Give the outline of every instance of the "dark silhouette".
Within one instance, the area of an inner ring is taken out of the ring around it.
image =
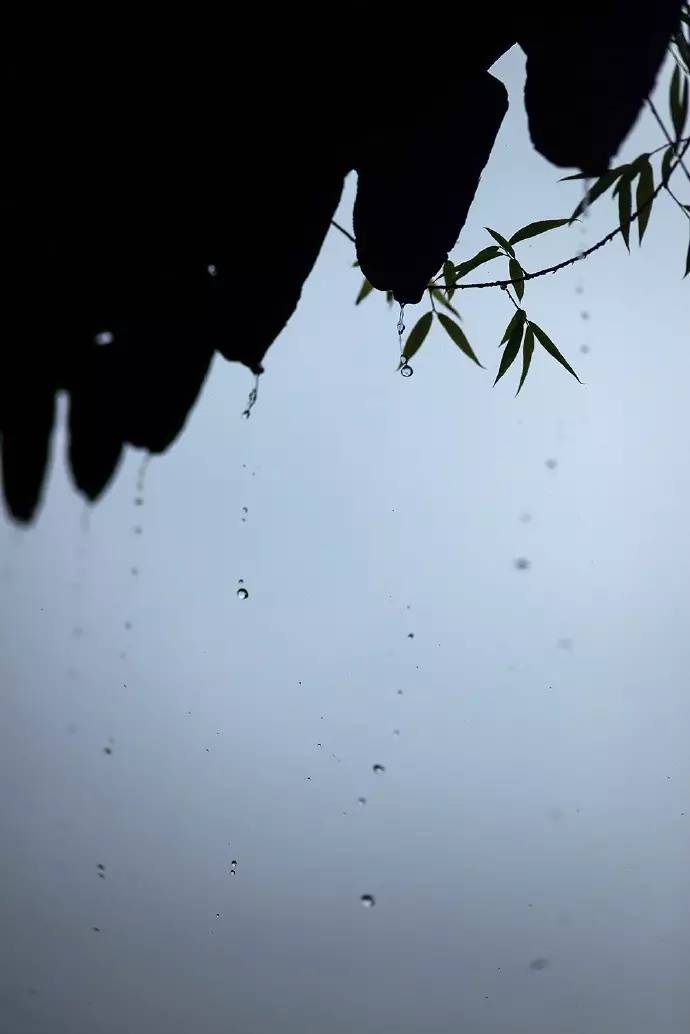
[[[69,395],[69,461],[77,488],[94,500],[111,479],[126,443],[161,453],[178,435],[197,397],[215,351],[260,373],[264,354],[293,312],[333,217],[348,171],[359,173],[353,225],[362,272],[376,288],[392,291],[398,302],[416,302],[458,238],[507,106],[505,90],[486,70],[516,42],[527,54],[526,104],[533,146],[552,163],[599,175],[622,143],[652,86],[682,5],[676,0],[630,5],[622,1],[578,4],[561,27],[541,4],[483,4],[460,12],[380,10],[355,28],[322,26],[298,14],[243,14],[229,30],[219,23],[144,31],[143,26],[60,26],[59,33],[7,31],[3,48],[3,142],[2,241],[3,340],[0,406],[4,495],[10,514],[27,522],[36,512],[47,464],[58,390]]]

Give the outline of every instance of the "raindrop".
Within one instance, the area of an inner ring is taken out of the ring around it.
[[[311,777],[306,777],[306,781],[311,781]]]
[[[83,635],[83,630],[81,626],[75,626],[73,630],[73,634],[75,638],[79,638]]]
[[[220,919],[220,913],[216,913],[216,918],[219,919]]]
[[[581,294],[585,291],[582,285],[578,285],[575,290],[577,294]]]
[[[207,272],[210,277],[215,277],[217,274],[217,267],[213,264],[209,264],[207,267]]]
[[[373,896],[369,894],[362,894],[360,900],[362,906],[369,909],[374,907],[375,903],[375,900]]]
[[[373,772],[377,774],[381,774],[385,772],[385,768],[383,765],[379,764],[375,764],[371,767],[373,768]]]
[[[114,342],[114,335],[108,330],[99,332],[94,336],[93,341],[97,346],[108,346]]]
[[[140,506],[143,505],[144,499],[143,501],[143,497],[139,496],[138,496],[134,498],[134,502],[136,506]]]
[[[529,962],[529,968],[534,971],[544,970],[549,964],[549,960],[546,958],[536,958]]]
[[[236,594],[240,599],[245,600],[248,598],[249,594],[247,589],[243,587],[239,587]]]
[[[132,627],[132,625],[130,621],[126,621],[124,624],[124,628],[129,631]]]
[[[361,806],[362,806],[366,804],[366,799],[364,796],[360,796],[359,798],[358,796],[357,803]]]
[[[133,530],[135,534],[142,534],[142,530],[143,530],[141,526],[134,526]]]
[[[413,375],[414,371],[410,364],[406,360],[400,368],[400,372],[403,377],[408,378]]]
[[[402,689],[398,689],[397,691],[397,695],[403,695],[403,691]]]
[[[138,575],[139,571],[137,567],[132,567],[131,570],[131,574],[134,576]]]
[[[233,859],[231,862],[231,867],[236,867],[238,863],[236,859]]]
[[[412,639],[414,638],[414,634],[415,633],[411,632],[407,634],[407,638]]]
[[[105,871],[105,867],[102,863],[98,863],[97,865],[97,869],[99,873],[99,875],[104,873]]]
[[[571,650],[573,643],[572,639],[568,638],[560,638],[557,643],[559,649],[566,650]]]
[[[588,311],[584,310],[580,313],[581,319],[585,320],[585,321],[590,319],[590,315]]]
[[[545,465],[548,469],[552,470],[556,469],[557,465],[557,459],[550,458],[545,461]]]
[[[321,743],[317,743],[317,748],[322,748],[322,744]]]
[[[530,562],[527,558],[523,557],[518,557],[514,562],[514,567],[518,570],[527,570],[531,567]]]
[[[100,928],[94,926],[93,928],[92,926],[92,931],[95,932],[100,932]]]
[[[400,730],[398,729],[394,729],[393,731],[393,735],[398,736],[400,735]]]
[[[527,523],[531,522],[532,518],[532,514],[528,511],[524,511],[520,516],[520,521],[523,523]]]
[[[103,752],[107,754],[107,755],[111,755],[113,752],[111,746],[107,746],[103,748]]]
[[[590,347],[585,344],[580,347],[580,352],[583,354],[588,354],[590,351]]]

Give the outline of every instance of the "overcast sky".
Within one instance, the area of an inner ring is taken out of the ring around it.
[[[45,507],[30,531],[0,525],[0,777],[3,787],[0,868],[0,1034],[458,1034],[680,1034],[690,1027],[690,825],[688,557],[688,281],[682,282],[688,226],[669,200],[658,199],[643,248],[628,256],[620,239],[570,271],[528,285],[524,304],[579,370],[582,388],[541,351],[518,400],[513,370],[492,390],[510,302],[497,291],[458,295],[467,335],[488,369],[480,371],[434,328],[407,381],[396,374],[396,313],[375,296],[354,308],[359,282],[350,244],[333,230],[288,328],[269,353],[257,403],[249,422],[240,418],[253,378],[244,368],[218,361],[181,440],[146,470],[142,505],[134,504],[141,454],[131,451],[113,488],[89,514],[68,483],[61,430]],[[495,66],[511,93],[511,106],[455,256],[459,262],[490,242],[484,224],[507,234],[531,220],[569,215],[582,192],[531,150],[521,100],[523,58],[516,49]],[[602,200],[582,228],[555,232],[520,246],[528,270],[555,262],[602,235],[616,222],[612,204]],[[664,141],[646,114],[622,154],[629,158]],[[352,180],[338,217],[351,226]]]

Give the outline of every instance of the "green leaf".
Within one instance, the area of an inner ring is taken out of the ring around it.
[[[652,166],[647,157],[642,164],[636,192],[636,204],[638,215],[639,243],[641,244],[651,214],[654,191],[654,180]]]
[[[363,282],[356,300],[355,304],[359,304],[361,302],[370,294],[374,287],[365,279]]]
[[[457,309],[446,299],[441,290],[436,287],[430,287],[430,291],[433,296],[434,300],[438,302],[460,319],[460,315]]]
[[[629,252],[629,235],[632,206],[630,178],[624,176],[620,181],[618,189],[619,217],[620,228],[626,247]]]
[[[480,251],[471,259],[459,264],[455,268],[456,280],[464,276],[478,266],[495,258],[501,254],[501,249],[494,244]]]
[[[360,267],[359,266],[360,264],[358,260],[355,260],[352,264],[352,268]]]
[[[512,318],[509,322],[499,345],[499,347],[505,343],[509,339],[515,328],[518,324],[522,326],[525,322],[526,314],[523,309],[517,309]]]
[[[497,232],[488,227],[484,227],[497,242],[502,249],[511,257],[515,257],[514,251],[511,244],[502,236]]]
[[[690,273],[690,243],[689,241],[687,254],[686,259],[686,265],[684,274],[683,279]]]
[[[448,334],[461,351],[478,365],[483,368],[470,345],[464,333],[458,324],[445,314],[439,313],[437,317]]]
[[[577,207],[570,218],[570,222],[574,221],[582,212],[592,204],[620,177],[628,170],[629,166],[625,165],[614,169],[610,169],[597,180]],[[579,176],[574,177],[566,177],[566,179],[584,178]]]
[[[530,324],[537,338],[546,351],[555,359],[580,383],[580,379],[572,368],[548,336],[540,327],[533,323]]]
[[[674,147],[672,145],[664,151],[661,170],[663,183],[667,183],[672,170],[672,165],[675,155]]]
[[[683,75],[683,84],[681,88],[681,73],[680,68],[676,64],[671,81],[669,95],[669,101],[672,120],[675,132],[676,140],[681,138],[687,116],[688,106],[688,85],[687,80]]]
[[[518,310],[517,315],[522,314],[522,318],[517,322],[514,316],[506,329],[506,335],[511,327],[503,353],[496,378],[494,382],[494,386],[506,372],[514,361],[520,349],[525,323],[525,315],[524,310]]]
[[[523,362],[522,373],[516,395],[519,393],[526,379],[529,370],[534,349],[534,331],[531,323],[528,323],[526,329],[523,345]]]
[[[556,219],[554,220],[543,220],[534,222],[527,225],[511,236],[509,243],[512,245],[524,240],[544,233],[569,223],[570,219]]]
[[[419,349],[427,336],[433,320],[433,312],[429,311],[422,316],[411,330],[408,335],[402,354],[403,360],[409,360]]]
[[[525,282],[523,277],[524,271],[519,262],[515,259],[509,259],[509,276],[513,284],[514,289],[519,301],[523,298]]]
[[[685,66],[688,71],[690,71],[690,46],[681,32],[678,32],[674,38],[674,41],[678,49]]]
[[[454,263],[447,259],[443,266],[443,274],[446,287],[448,291],[448,297],[452,298],[452,290],[454,286],[456,277]]]

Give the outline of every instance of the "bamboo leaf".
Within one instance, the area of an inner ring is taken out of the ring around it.
[[[496,241],[503,250],[511,257],[515,257],[515,254],[511,244],[501,235],[497,232],[488,227],[484,227]]]
[[[689,241],[687,254],[686,259],[686,265],[684,274],[683,279],[690,273],[690,243]]]
[[[515,328],[518,324],[523,325],[527,316],[523,309],[517,309],[512,318],[509,322],[502,338],[499,347],[505,343],[509,339]]]
[[[501,254],[501,249],[494,244],[480,251],[471,259],[459,264],[455,267],[456,281],[480,265],[497,257]]]
[[[671,173],[672,165],[675,155],[674,147],[670,145],[664,152],[661,170],[663,183],[667,183]]]
[[[555,359],[580,383],[580,379],[564,357],[562,355],[558,349],[548,336],[540,327],[533,323],[530,323],[535,335],[544,349]]]
[[[676,64],[671,80],[669,92],[669,103],[673,125],[675,132],[676,140],[681,137],[687,116],[688,104],[688,93],[687,80],[683,75],[681,84],[681,72],[679,66]]]
[[[356,299],[355,304],[359,304],[370,294],[374,287],[365,279],[363,282],[359,292]]]
[[[630,180],[627,176],[620,180],[618,191],[619,213],[619,222],[621,231],[626,247],[629,252],[629,237],[631,214],[632,210],[631,187]]]
[[[515,259],[509,259],[509,277],[513,283],[514,289],[519,301],[523,299],[524,289],[525,283],[523,274],[524,272],[519,262]]]
[[[626,165],[614,169],[610,169],[597,180],[577,207],[570,218],[571,223],[587,208],[592,204],[618,179],[630,168]],[[566,179],[584,178],[579,176],[574,177],[566,177]]]
[[[511,236],[509,243],[513,245],[519,242],[539,235],[569,223],[570,219],[556,219],[554,220],[543,220],[534,222],[526,225]]]
[[[438,318],[447,333],[464,354],[474,361],[477,365],[483,368],[464,333],[458,324],[449,317],[442,313],[438,313]]]
[[[454,263],[447,259],[443,266],[443,275],[449,299],[452,298],[452,290],[454,286],[456,278]]]
[[[530,366],[534,349],[534,331],[531,323],[528,323],[526,328],[523,345],[523,364],[521,377],[517,391],[516,396],[520,391],[526,379]]]
[[[433,318],[433,314],[430,310],[420,318],[409,333],[402,354],[402,358],[407,361],[414,356],[421,346],[427,336],[431,326]]]
[[[518,310],[522,315],[523,318],[518,322],[510,321],[513,326],[507,339],[507,343],[503,352],[494,385],[502,378],[514,361],[520,349],[525,323],[525,315],[523,310]]]
[[[640,246],[651,215],[654,191],[654,183],[653,170],[650,162],[647,157],[642,164],[636,192],[636,205],[638,216],[639,242]]]

